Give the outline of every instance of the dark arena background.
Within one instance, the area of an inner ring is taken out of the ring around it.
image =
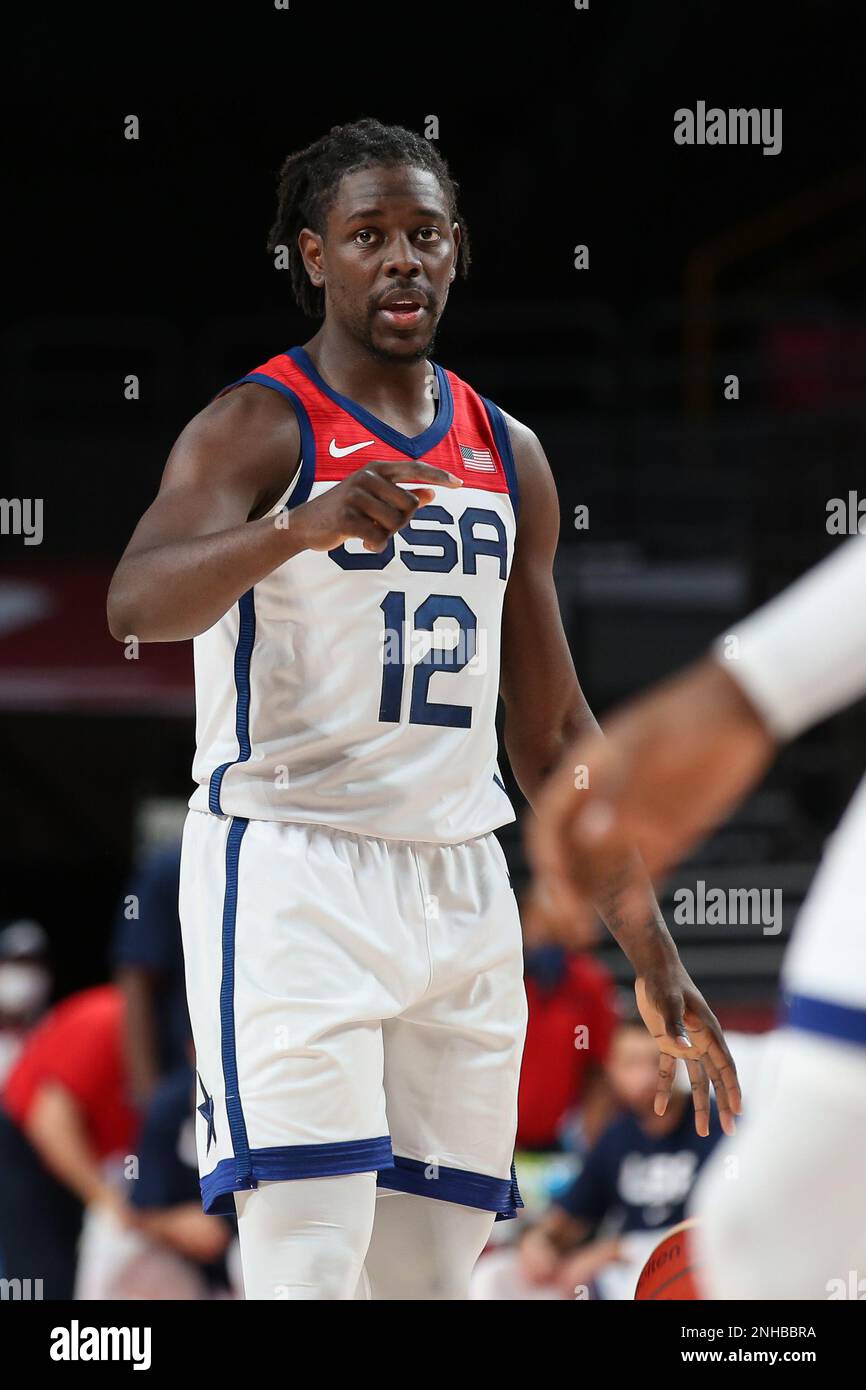
[[[27,544],[7,507],[0,544],[0,743],[3,749],[0,925],[29,921],[45,929],[53,1003],[118,975],[116,939],[124,899],[144,858],[175,835],[189,794],[194,735],[192,643],[143,645],[134,661],[108,633],[104,601],[112,572],[181,428],[224,384],[313,332],[265,248],[281,161],[334,125],[368,115],[431,135],[457,180],[474,253],[469,280],[456,280],[433,355],[536,432],[550,459],[562,506],[556,584],[578,675],[597,715],[702,653],[719,633],[840,544],[833,499],[844,500],[847,534],[866,490],[866,109],[855,11],[833,3],[605,3],[374,9],[293,1],[228,7],[114,8],[99,17],[61,7],[18,14],[7,29],[2,90],[6,193],[3,357],[4,499],[42,499],[42,531]],[[686,965],[726,1025],[740,1035],[761,1035],[776,1015],[780,958],[824,845],[862,773],[866,723],[860,704],[786,748],[761,788],[665,884],[661,899]],[[780,149],[677,143],[674,112],[705,105],[781,110]],[[778,920],[676,922],[674,893],[698,886],[780,892]],[[602,930],[592,954],[626,996],[629,964]],[[528,879],[519,823],[500,832],[519,897]],[[554,1181],[529,1142],[528,1188],[539,1204]],[[553,1167],[570,1159],[566,1131],[556,1136]]]

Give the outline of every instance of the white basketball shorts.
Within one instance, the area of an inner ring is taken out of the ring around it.
[[[364,837],[316,825],[230,818],[190,810],[182,839],[180,905],[187,987],[197,1066],[197,1143],[204,1210],[234,1214],[233,1194],[267,1181],[377,1171],[379,1185],[513,1216],[520,1201],[513,1166],[519,1072],[526,1024],[520,923],[503,852],[493,833],[452,846]]]

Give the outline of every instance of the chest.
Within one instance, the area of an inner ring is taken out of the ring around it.
[[[344,573],[387,573],[391,576],[449,576],[467,580],[479,580],[495,588],[507,582],[513,553],[515,530],[507,499],[497,494],[460,495],[458,501],[450,491],[442,490],[435,501],[418,509],[409,523],[394,534],[381,552],[371,552],[364,549],[362,542],[349,540],[327,553],[328,561]]]

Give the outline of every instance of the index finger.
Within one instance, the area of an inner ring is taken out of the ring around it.
[[[655,1114],[660,1116],[665,1114],[672,1091],[677,1068],[677,1057],[660,1051],[659,1058],[657,1088],[654,1104]]]
[[[393,482],[427,482],[440,486],[454,488],[463,486],[463,480],[446,470],[428,464],[406,459],[368,465],[379,472],[381,476]]]

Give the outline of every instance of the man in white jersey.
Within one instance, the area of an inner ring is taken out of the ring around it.
[[[237,1213],[248,1298],[462,1298],[495,1219],[513,1216],[520,1200],[513,1168],[517,1086],[526,1015],[519,919],[502,851],[492,831],[515,818],[498,769],[494,712],[501,691],[510,764],[530,801],[568,740],[592,722],[563,635],[551,570],[560,517],[549,467],[535,435],[427,357],[453,278],[468,266],[468,241],[447,167],[433,146],[412,132],[366,120],[334,130],[284,163],[271,248],[285,254],[298,303],[325,321],[305,346],[279,353],[226,389],[188,425],[170,454],[158,496],[138,525],[112,581],[108,607],[112,635],[156,642],[194,638],[197,716],[193,793],[183,841],[180,908],[199,1088],[197,1135],[204,1208]],[[638,907],[621,910],[615,880],[600,891],[600,910],[675,1036],[691,1021],[697,1129],[706,1134],[709,1078],[728,1128],[740,1104],[735,1071],[715,1018],[682,967],[646,881]]]
[[[601,737],[579,740],[540,796],[530,852],[551,909],[570,921],[597,888],[600,867],[636,842],[652,875],[662,875],[739,802],[764,772],[777,746],[866,693],[866,538],[857,538],[718,641],[710,657],[614,714]],[[795,928],[782,971],[783,1015],[755,1097],[747,1097],[748,1115],[735,1144],[721,1143],[699,1182],[692,1205],[701,1222],[694,1234],[708,1298],[789,1299],[862,1298],[866,1292],[866,1204],[863,1181],[866,1146],[866,887],[863,867],[866,842],[866,778],[832,838]],[[578,763],[588,766],[588,789],[576,792],[571,768]]]

